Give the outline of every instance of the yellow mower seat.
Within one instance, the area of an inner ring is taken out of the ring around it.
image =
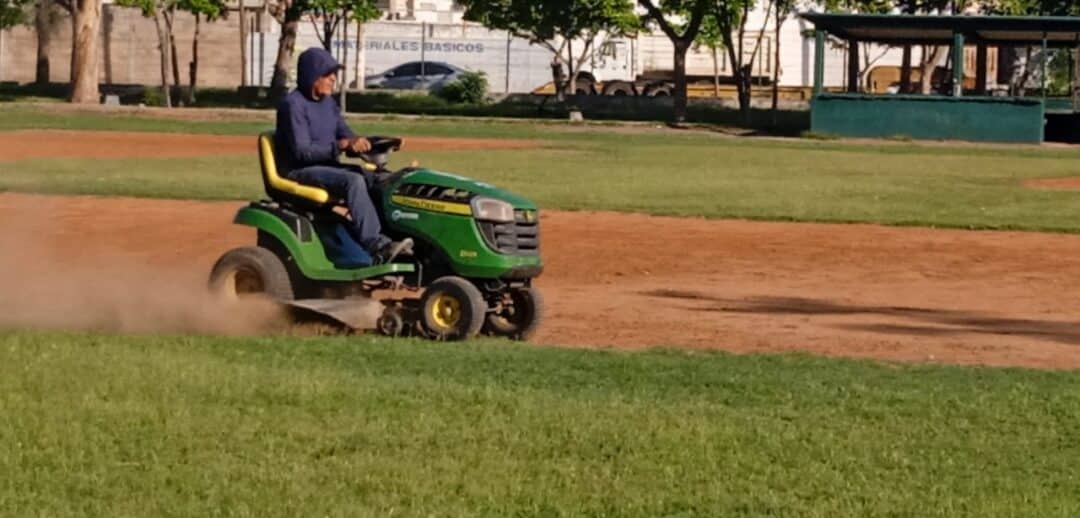
[[[310,205],[323,206],[331,202],[331,197],[325,189],[301,184],[278,174],[274,150],[274,132],[266,132],[259,136],[258,143],[260,160],[265,190],[272,200],[283,202],[299,202]]]

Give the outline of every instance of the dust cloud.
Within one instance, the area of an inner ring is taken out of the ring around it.
[[[225,301],[211,294],[207,289],[206,278],[193,275],[191,270],[150,265],[142,258],[130,254],[102,252],[99,247],[90,252],[79,246],[78,239],[69,239],[73,226],[59,233],[57,225],[75,225],[79,222],[50,220],[50,200],[45,197],[20,197],[0,213],[0,328],[72,330],[88,330],[127,333],[180,333],[238,335],[264,334],[282,330],[290,323],[284,311],[272,302],[263,300]],[[167,229],[163,229],[160,239],[169,239]]]

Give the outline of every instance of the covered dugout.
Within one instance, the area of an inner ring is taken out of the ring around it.
[[[856,137],[882,137],[905,136],[913,138],[1038,143],[1044,140],[1048,115],[1060,139],[1071,140],[1080,135],[1075,127],[1079,110],[1074,52],[1070,52],[1070,85],[1068,98],[1047,99],[1045,58],[1039,76],[1043,82],[1038,98],[987,94],[987,48],[992,47],[1037,47],[1042,49],[1061,48],[1075,49],[1080,47],[1080,17],[941,16],[804,13],[802,17],[815,25],[814,97],[811,102],[811,129],[817,133]],[[951,95],[874,95],[859,93],[857,88],[859,72],[858,43],[877,43],[895,46],[950,46],[951,73],[947,80]],[[823,90],[825,43],[830,36],[848,42],[848,92],[828,93]],[[974,88],[964,92],[964,46],[976,48],[976,59]]]

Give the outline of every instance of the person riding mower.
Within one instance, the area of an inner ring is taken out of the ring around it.
[[[257,139],[266,199],[253,202],[239,210],[233,222],[257,229],[256,246],[241,247],[225,253],[212,268],[209,284],[214,292],[231,299],[254,294],[270,297],[298,310],[329,318],[356,330],[375,330],[390,336],[412,335],[444,340],[468,339],[479,334],[525,340],[534,334],[542,320],[543,298],[532,282],[544,270],[540,254],[538,209],[531,201],[482,182],[425,168],[409,167],[392,172],[388,167],[390,155],[403,147],[400,137],[367,137],[368,150],[350,145],[345,155],[359,160],[358,164],[342,164],[344,173],[370,178],[373,210],[361,217],[377,223],[381,234],[392,243],[412,243],[411,253],[402,253],[390,260],[382,260],[358,239],[357,215],[344,216],[338,212],[350,203],[324,186],[297,181],[280,173],[279,140],[274,132],[266,132]]]

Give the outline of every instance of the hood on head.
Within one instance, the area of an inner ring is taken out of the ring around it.
[[[297,66],[297,89],[306,96],[311,96],[313,87],[317,79],[329,73],[336,71],[342,67],[330,53],[321,47],[313,47],[306,50],[299,56]]]

